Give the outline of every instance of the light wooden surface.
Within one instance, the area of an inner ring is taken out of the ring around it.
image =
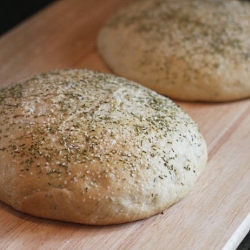
[[[197,122],[207,142],[209,151],[209,160],[206,170],[191,193],[183,200],[173,206],[162,214],[157,215],[145,220],[121,225],[100,227],[89,226],[53,221],[32,217],[21,213],[0,202],[0,249],[136,249],[198,250],[205,249],[235,249],[250,229],[250,99],[236,102],[220,104],[192,103],[184,103],[178,102]],[[109,70],[96,51],[95,42],[98,31],[108,17],[123,4],[127,4],[133,0],[63,0],[57,2],[0,38],[0,85],[5,86],[26,77],[49,70],[65,68],[86,68],[108,72]]]

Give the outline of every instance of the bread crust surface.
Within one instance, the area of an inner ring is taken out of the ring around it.
[[[138,84],[120,77],[88,70],[75,69],[77,70],[59,70],[38,75],[20,83],[0,90],[0,200],[23,212],[40,217],[85,224],[100,225],[123,223],[146,218],[162,211],[188,194],[206,165],[207,155],[206,143],[195,122],[179,107],[170,100]]]
[[[250,30],[250,1],[230,0],[144,0],[140,0],[121,9],[113,16],[108,21],[100,31],[97,42],[98,48],[100,53],[110,68],[118,75],[131,79],[172,98],[187,101],[216,101],[221,102],[241,99],[250,97],[250,42],[249,38]]]

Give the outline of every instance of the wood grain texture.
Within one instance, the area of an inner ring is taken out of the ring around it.
[[[220,104],[192,103],[178,102],[197,122],[208,144],[209,156],[209,161],[205,171],[192,191],[187,197],[167,210],[163,213],[141,221],[116,226],[94,227],[40,219],[16,211],[0,201],[0,249],[165,249],[172,250],[229,249],[235,249],[250,229],[250,108],[250,99],[240,101]],[[98,31],[108,17],[121,6],[134,0],[63,0],[57,2],[20,25],[0,38],[0,85],[5,86],[22,79],[45,71],[66,68],[86,68],[107,72],[111,72],[97,53],[95,43]]]

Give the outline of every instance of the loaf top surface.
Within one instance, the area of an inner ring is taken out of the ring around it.
[[[112,75],[88,70],[76,69],[74,70],[60,70],[41,74],[6,88],[1,89],[0,94],[0,200],[23,212],[40,217],[86,224],[100,225],[122,223],[142,219],[158,213],[184,197],[194,185],[206,165],[207,157],[206,143],[196,124],[182,109],[169,99],[134,82]]]
[[[100,53],[110,68],[117,74],[136,81],[160,93],[175,99],[190,101],[230,101],[250,97],[250,41],[248,35],[250,31],[250,1],[230,0],[178,0],[139,0],[121,9],[110,18],[100,31],[97,42],[98,48]]]

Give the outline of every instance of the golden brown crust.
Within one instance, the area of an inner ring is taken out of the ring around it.
[[[250,97],[250,42],[248,36],[250,32],[250,5],[249,1],[229,0],[178,0],[140,0],[118,11],[101,30],[98,39],[98,46],[100,53],[113,71],[117,74],[136,81],[144,85],[172,98],[190,101],[194,100],[209,101],[227,101]]]
[[[101,225],[127,222],[144,218],[160,212],[186,195],[194,184],[205,166],[207,159],[206,144],[195,123],[187,114],[170,100],[131,81],[111,75],[85,70],[62,70],[39,75],[26,81],[0,90],[0,199],[18,210],[41,217],[80,223]]]

